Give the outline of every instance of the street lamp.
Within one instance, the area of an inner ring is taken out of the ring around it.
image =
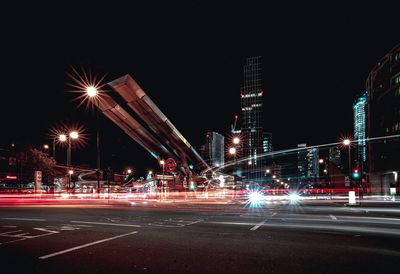
[[[97,161],[97,168],[96,172],[97,180],[97,185],[98,197],[100,197],[100,144],[99,123],[99,90],[93,85],[88,85],[86,88],[86,95],[88,96],[89,100],[91,100],[95,101],[96,105],[96,136],[97,134],[96,141]]]
[[[161,185],[161,189],[164,189],[164,174],[165,166],[165,162],[164,160],[160,160],[160,164],[161,164],[163,168],[162,174],[162,178],[161,182],[162,181]]]
[[[234,137],[232,141],[234,145],[235,144],[236,145],[240,143],[240,138],[238,137]]]
[[[348,150],[349,166],[349,180],[351,180],[351,140],[347,138],[343,140],[342,143],[344,146],[348,146]]]
[[[44,144],[43,147],[43,148],[46,152],[49,156],[49,145],[48,144]]]

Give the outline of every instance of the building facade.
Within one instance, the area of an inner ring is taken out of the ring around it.
[[[300,150],[297,153],[297,181],[300,182],[306,182],[307,180],[307,171],[308,167],[307,160],[307,149],[306,151],[307,144],[303,143],[302,144],[298,144],[297,148]]]
[[[367,105],[368,110],[367,119],[367,134],[369,138],[387,136],[391,136],[400,134],[400,43],[383,57],[373,69],[369,75],[366,82],[366,88],[368,92]],[[367,152],[368,168],[370,173],[379,173],[398,170],[400,169],[400,140],[397,138],[373,142],[368,142],[367,147]]]
[[[207,132],[206,135],[206,143],[200,148],[201,155],[206,162],[212,167],[219,167],[224,165],[224,136],[217,132]]]
[[[297,160],[298,160],[297,164],[298,182],[314,182],[318,181],[319,177],[319,152],[318,148],[307,148],[307,143],[298,144]]]
[[[264,178],[264,168],[265,170],[264,158],[257,157],[263,153],[263,101],[262,78],[262,63],[261,56],[255,57],[247,58],[243,69],[244,77],[244,84],[241,90],[241,97],[242,127],[241,132],[243,140],[243,157],[247,158],[246,166],[244,169],[244,174],[247,180],[262,182]]]
[[[366,167],[367,155],[366,149],[367,129],[366,125],[367,121],[367,104],[368,92],[365,92],[364,94],[358,97],[353,105],[354,121],[354,138],[357,142],[357,152],[356,159],[358,165]]]
[[[263,135],[263,153],[273,152],[272,143],[272,133],[266,132],[264,132]]]

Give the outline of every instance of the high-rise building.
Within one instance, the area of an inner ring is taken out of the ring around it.
[[[244,67],[244,84],[241,90],[242,131],[241,129],[243,141],[243,157],[248,159],[246,167],[244,171],[247,180],[262,182],[264,175],[264,159],[257,157],[263,153],[263,123],[262,119],[263,113],[262,67],[261,56],[255,57],[247,58]]]
[[[298,176],[298,182],[310,182],[317,181],[319,177],[319,152],[318,148],[311,148],[307,149],[307,144],[303,143],[297,146],[299,150],[297,153],[298,165],[297,164]]]
[[[357,159],[358,164],[365,166],[366,161],[367,157],[366,152],[366,145],[367,131],[366,125],[367,119],[367,100],[368,92],[365,92],[364,94],[357,98],[353,105],[354,119],[354,138],[357,142]]]
[[[201,151],[201,155],[203,158],[210,166],[215,167],[219,167],[223,165],[224,165],[224,136],[216,132],[207,132],[206,137],[206,141],[205,145],[202,146],[200,150]]]
[[[312,148],[307,150],[307,174],[308,180],[314,182],[318,181],[319,175],[319,152],[318,148]]]
[[[368,92],[367,103],[368,101],[367,129],[369,138],[394,135],[400,134],[400,44],[398,44],[378,62],[369,75],[366,82],[366,88]],[[390,172],[400,170],[400,143],[399,139],[392,139],[381,142],[367,142],[368,165],[369,173],[375,173]]]
[[[307,160],[307,149],[306,151],[307,144],[303,143],[297,146],[299,150],[297,153],[297,157],[298,163],[297,167],[298,173],[298,182],[303,182],[307,181],[307,171],[308,167]]]
[[[337,147],[333,147],[329,148],[329,162],[335,166],[336,168],[340,169],[342,168],[341,155],[341,150]]]

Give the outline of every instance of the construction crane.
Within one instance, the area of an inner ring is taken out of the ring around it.
[[[234,122],[231,126],[231,133],[233,134],[237,134],[241,132],[241,130],[236,130],[237,120],[238,120],[238,116],[236,113],[234,116]]]

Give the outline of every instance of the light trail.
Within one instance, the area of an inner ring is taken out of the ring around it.
[[[337,146],[342,144],[342,142],[333,142],[335,143],[330,143],[317,145],[298,148],[289,149],[277,151],[264,153],[259,155],[257,155],[257,159],[265,157],[279,156],[315,148],[325,148],[330,147]],[[215,168],[209,168],[201,172],[201,176],[208,172],[212,172],[216,173],[220,172],[226,168],[233,166],[236,164],[246,162],[255,158],[252,156],[250,157],[236,159],[236,161],[230,161],[219,167]],[[351,143],[356,143],[360,141],[364,141],[369,142],[389,139],[400,138],[400,134],[395,134],[397,135],[392,135],[376,137],[363,139],[352,140]]]

